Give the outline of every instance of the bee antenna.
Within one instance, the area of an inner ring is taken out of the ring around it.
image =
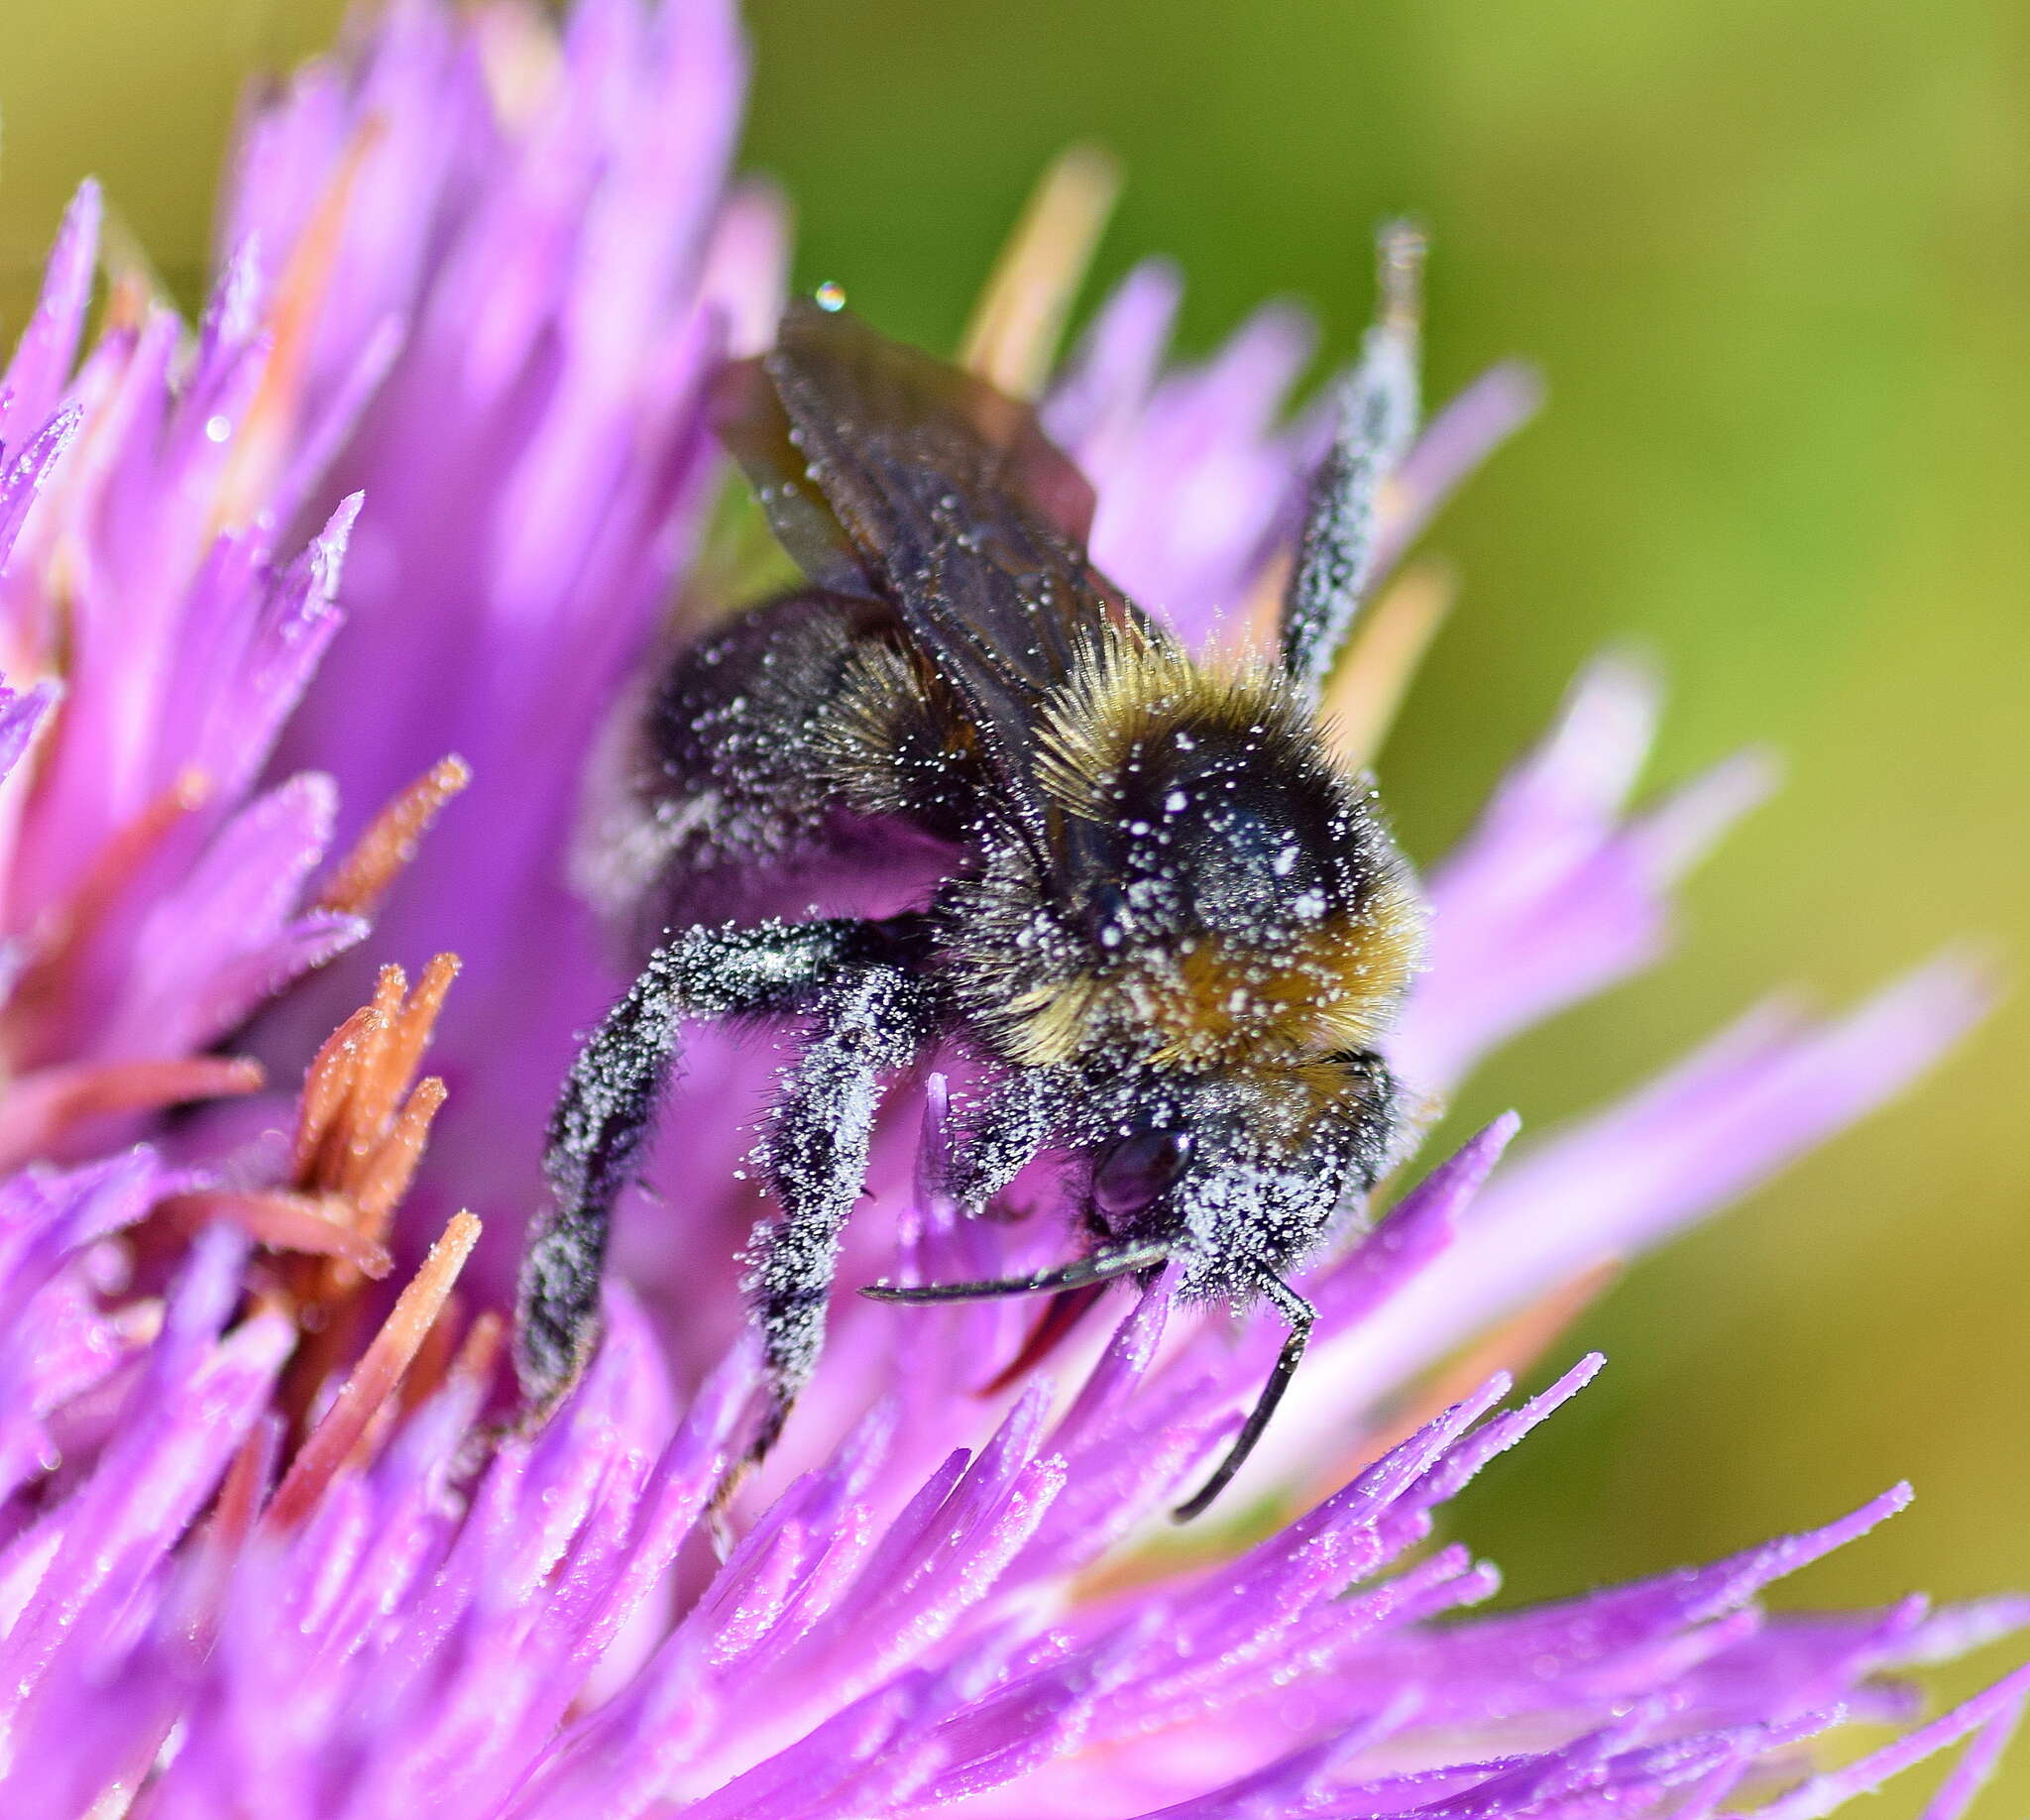
[[[881,1283],[864,1287],[861,1294],[875,1300],[894,1303],[924,1304],[958,1302],[1079,1289],[1163,1264],[1169,1254],[1168,1245],[1149,1243],[1093,1254],[1066,1265],[1045,1269],[1027,1277],[973,1282],[907,1286]]]
[[[1183,1524],[1201,1515],[1237,1474],[1256,1446],[1287,1390],[1305,1351],[1316,1312],[1312,1306],[1277,1277],[1263,1269],[1258,1276],[1265,1295],[1290,1323],[1291,1330],[1253,1408],[1218,1467],[1196,1494],[1172,1512],[1173,1521]]]
[[[1374,321],[1363,340],[1361,361],[1338,387],[1334,440],[1314,478],[1297,564],[1284,600],[1278,634],[1284,666],[1313,704],[1360,609],[1377,581],[1383,490],[1413,442],[1419,413],[1418,358],[1425,238],[1412,222],[1386,223],[1377,237],[1377,303]]]

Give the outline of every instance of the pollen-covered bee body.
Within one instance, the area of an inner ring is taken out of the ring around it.
[[[810,1028],[758,1153],[779,1210],[755,1231],[751,1278],[773,1396],[753,1451],[765,1451],[817,1355],[842,1224],[861,1191],[879,1077],[943,1043],[960,1045],[983,1064],[989,1083],[959,1137],[953,1190],[977,1209],[1044,1148],[1074,1154],[1087,1256],[1021,1281],[869,1291],[903,1301],[1089,1287],[1169,1262],[1186,1299],[1272,1300],[1294,1327],[1275,1378],[1195,1511],[1244,1458],[1301,1351],[1310,1311],[1285,1282],[1387,1167],[1403,1124],[1397,1087],[1378,1052],[1416,965],[1420,922],[1413,885],[1378,815],[1371,785],[1332,762],[1314,709],[1320,625],[1352,610],[1298,581],[1277,660],[1201,662],[1093,568],[1084,547],[1092,495],[1024,406],[839,314],[801,304],[787,313],[774,351],[728,373],[722,431],[811,587],[740,614],[677,657],[648,698],[636,788],[659,837],[659,876],[643,897],[667,936],[574,1069],[551,1131],[556,1209],[538,1231],[524,1278],[522,1371],[532,1401],[554,1395],[582,1360],[609,1205],[638,1145],[684,1015],[787,1015]],[[890,880],[902,896],[876,915],[817,916],[811,884],[829,873]],[[1377,463],[1327,463],[1338,492],[1315,507],[1307,558],[1330,512],[1363,536]]]
[[[1263,1273],[1289,1269],[1385,1168],[1399,1125],[1395,1089],[1372,1047],[1391,1024],[1416,961],[1420,921],[1410,880],[1374,810],[1371,786],[1333,766],[1313,719],[1282,674],[1265,666],[1203,667],[1152,627],[1092,637],[1049,707],[1040,775],[1051,800],[1046,864],[1011,843],[943,892],[943,939],[967,1029],[1008,1070],[1045,1072],[1066,1099],[1056,1136],[1092,1156],[1099,1171],[1115,1150],[1146,1151],[1166,1133],[1190,1148],[1174,1181],[1140,1206],[1127,1194],[1087,1210],[1103,1239],[1129,1244],[1173,1234],[1184,1296],[1252,1299]]]
[[[622,786],[627,796],[624,824],[645,860],[628,891],[623,918],[651,948],[663,929],[695,923],[810,915],[814,904],[870,915],[895,906],[952,869],[965,829],[957,808],[968,792],[922,742],[937,736],[921,727],[860,728],[849,705],[861,672],[899,660],[893,618],[865,599],[808,589],[746,609],[683,648],[656,682],[632,739]],[[866,757],[879,750],[878,776]]]

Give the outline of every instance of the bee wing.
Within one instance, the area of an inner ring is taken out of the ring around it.
[[[1034,773],[1044,698],[1069,676],[1085,634],[1140,614],[1084,557],[1094,496],[1082,476],[1047,439],[1031,410],[973,377],[880,336],[850,316],[800,302],[785,314],[776,349],[734,372],[722,412],[722,434],[754,481],[777,533],[814,580],[885,600],[931,668],[962,702],[1010,805],[1037,844],[1047,839],[1047,816]]]

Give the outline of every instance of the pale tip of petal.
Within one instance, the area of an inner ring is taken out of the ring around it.
[[[1632,644],[1612,647],[1593,659],[1574,681],[1547,741],[1526,767],[1528,777],[1562,797],[1608,813],[1618,808],[1634,788],[1653,741],[1664,698],[1660,665],[1648,650]]]
[[[1674,884],[1700,862],[1742,819],[1765,802],[1783,782],[1781,758],[1770,748],[1752,747],[1728,758],[1674,792],[1647,813],[1633,835],[1662,885]]]

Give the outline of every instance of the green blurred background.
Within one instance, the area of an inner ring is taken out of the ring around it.
[[[1471,0],[1035,0],[1019,9],[969,0],[758,0],[750,162],[781,176],[800,210],[801,276],[840,278],[869,314],[901,333],[948,346],[1028,183],[1068,139],[1097,137],[1120,153],[1130,180],[1098,277],[1160,249],[1187,269],[1186,343],[1202,348],[1268,294],[1308,298],[1343,355],[1365,314],[1370,224],[1407,208],[1431,226],[1434,396],[1502,354],[1528,353],[1550,379],[1551,410],[1457,503],[1434,541],[1459,563],[1466,590],[1385,765],[1398,820],[1419,853],[1440,849],[1592,650],[1633,634],[1663,657],[1676,695],[1656,773],[1667,781],[1750,739],[1786,750],[1792,781],[1691,886],[1686,945],[1663,970],[1519,1045],[1472,1091],[1469,1114],[1516,1102],[1540,1129],[1640,1076],[1782,980],[1844,999],[1963,931],[1993,938],[2018,969],[2030,947],[2025,801],[2030,654],[2030,10],[1972,0],[1545,0],[1531,7]],[[1607,1379],[1471,1496],[1459,1525],[1529,1595],[1661,1568],[1831,1515],[1906,1474],[1921,1492],[1914,1510],[1784,1596],[1876,1602],[1915,1585],[1953,1596],[2029,1583],[2030,1153],[2024,1142],[2030,1016],[2022,996],[1915,1097],[1631,1275],[1573,1337],[1611,1353]],[[63,196],[88,170],[183,296],[199,286],[210,192],[241,80],[322,45],[340,10],[329,0],[9,0],[1,64],[0,311],[12,336]],[[2016,1752],[2014,1795],[2030,1789],[2030,1753]]]

